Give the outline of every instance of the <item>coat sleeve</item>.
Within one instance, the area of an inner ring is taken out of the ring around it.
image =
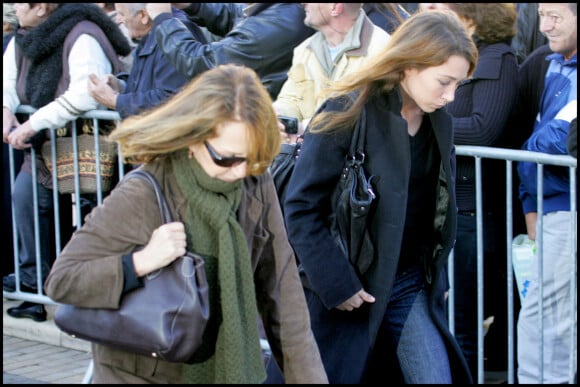
[[[154,192],[145,181],[138,179],[130,179],[118,185],[103,202],[88,215],[82,227],[75,232],[54,263],[44,285],[46,293],[53,301],[86,307],[101,308],[118,308],[123,293],[124,279],[122,264],[122,257],[132,251],[138,246],[145,245],[149,240],[153,230],[161,225],[160,213]]]
[[[321,359],[318,347],[311,329],[310,318],[296,264],[295,256],[287,238],[284,222],[272,178],[269,173],[261,176],[262,181],[258,187],[258,194],[263,197],[262,227],[256,228],[264,232],[257,232],[252,243],[252,254],[259,254],[255,270],[256,291],[258,302],[258,308],[262,317],[263,325],[274,356],[283,373],[287,383],[329,383]]]
[[[197,23],[206,27],[208,31],[219,36],[225,36],[244,16],[244,9],[247,5],[243,3],[191,3],[191,5],[184,9],[190,19]]]
[[[18,73],[17,71],[15,47],[15,39],[11,39],[3,56],[3,107],[7,107],[13,114],[15,112],[20,103],[16,90],[16,82]]]
[[[157,106],[171,97],[187,84],[188,80],[179,72],[174,67],[161,52],[155,50],[152,54],[149,60],[145,59],[147,64],[152,64],[152,68],[144,69],[141,74],[136,74],[132,73],[129,77],[127,83],[133,86],[131,91],[122,93],[118,95],[116,103],[116,109],[122,118],[138,114],[146,110]],[[139,82],[149,83],[151,87],[147,89],[138,87]],[[150,78],[146,70],[150,71]],[[141,60],[136,57],[136,61]]]
[[[95,38],[87,34],[81,34],[71,48],[68,60],[70,82],[65,92],[50,103],[40,108],[30,116],[30,123],[33,129],[37,131],[47,128],[54,129],[62,126],[87,111],[99,108],[97,101],[89,94],[87,86],[89,75],[95,73],[99,78],[112,72],[112,67],[102,47]]]
[[[480,57],[474,77],[466,82],[470,85],[465,88],[466,92],[462,92],[462,86],[458,88],[456,99],[466,101],[458,105],[457,110],[465,110],[462,105],[470,103],[471,107],[470,111],[463,111],[455,115],[454,108],[455,104],[451,104],[447,109],[453,116],[454,139],[455,145],[470,145],[493,146],[501,136],[516,99],[517,93],[518,66],[515,57],[509,52],[501,53],[502,45],[496,45],[500,47],[489,47],[486,51],[490,53],[485,57]]]
[[[315,83],[307,75],[307,71],[314,71],[314,67],[319,67],[319,65],[314,63],[309,63],[313,66],[308,70],[308,64],[305,60],[306,56],[303,43],[301,45],[294,49],[293,54],[292,64],[288,72],[287,80],[283,83],[274,105],[275,109],[278,114],[296,118],[300,121],[310,117],[303,114],[302,106],[307,105],[307,103],[314,104]],[[315,105],[310,107],[314,109]]]
[[[240,17],[239,9],[233,5],[229,12],[221,12],[224,8],[215,3],[201,3],[196,14],[194,5],[186,10],[192,20],[207,27],[209,31],[224,38],[205,44],[195,40],[180,21],[165,13],[156,17],[154,23],[159,25],[155,32],[156,41],[164,53],[179,71],[189,79],[220,64],[233,63],[246,66],[256,71],[256,72],[274,100],[282,84],[286,79],[286,74],[291,63],[293,49],[315,31],[303,24],[304,10],[298,3],[261,3],[262,9],[246,17]]]
[[[352,131],[343,131],[339,133],[307,133],[301,148],[300,156],[297,160],[289,182],[283,206],[288,235],[297,257],[305,273],[308,285],[320,298],[327,309],[333,309],[363,288],[362,284],[344,251],[339,246],[332,234],[328,223],[333,211],[331,200],[335,188],[339,180],[352,137]],[[338,110],[338,105],[327,102],[319,110]]]
[[[182,21],[167,14],[162,14],[155,18],[155,38],[161,50],[180,73],[190,79],[203,72],[220,64],[231,63],[242,64],[254,69],[262,58],[253,54],[262,47],[258,40],[256,30],[246,22],[242,23],[247,27],[234,26],[235,23],[241,19],[241,7],[234,5],[216,4],[202,4],[190,7],[187,11],[191,14],[193,8],[200,7],[195,14],[190,16],[191,20],[207,27],[209,31],[223,37],[218,41],[205,44],[197,40],[187,28]]]

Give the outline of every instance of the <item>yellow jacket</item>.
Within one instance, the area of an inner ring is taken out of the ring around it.
[[[292,65],[288,73],[288,78],[283,85],[274,104],[277,114],[298,118],[299,121],[310,118],[325,99],[323,91],[329,83],[357,70],[370,58],[384,49],[390,37],[388,33],[372,23],[362,10],[352,29],[347,34],[335,61],[330,60],[328,49],[328,44],[320,30],[297,46],[294,50]]]

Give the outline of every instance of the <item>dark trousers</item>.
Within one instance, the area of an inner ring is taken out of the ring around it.
[[[2,143],[2,168],[0,172],[2,175],[2,191],[3,197],[2,212],[1,216],[2,220],[2,228],[4,235],[1,252],[1,256],[3,257],[2,274],[6,275],[14,271],[14,255],[13,236],[12,201],[10,168],[9,149],[8,143]],[[19,171],[23,161],[23,151],[19,150],[13,150],[13,159],[15,175]]]
[[[484,312],[483,319],[494,316],[494,321],[484,339],[484,370],[507,370],[507,286],[506,267],[507,263],[505,238],[506,232],[506,225],[501,216],[486,213],[483,220],[483,289]],[[474,381],[478,381],[477,364],[478,366],[477,351],[478,327],[483,321],[478,321],[477,310],[477,234],[475,213],[460,212],[458,216],[458,222],[456,243],[454,249],[454,261],[455,335],[458,342],[470,367]]]
[[[37,254],[35,234],[35,210],[33,198],[33,179],[31,173],[20,171],[15,180],[12,195],[12,201],[18,234],[19,251],[18,262],[21,283],[31,288],[38,288],[38,278],[36,256],[40,256],[40,272],[41,287],[57,254],[55,232],[53,191],[38,183],[34,183],[37,188],[39,250]],[[61,249],[72,236],[72,212],[71,195],[58,195],[59,206]]]

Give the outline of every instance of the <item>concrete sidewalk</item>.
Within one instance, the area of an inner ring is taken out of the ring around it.
[[[45,322],[36,322],[26,318],[18,319],[10,316],[5,312],[8,308],[19,305],[21,301],[3,299],[3,384],[82,384],[91,360],[90,346],[88,342],[70,337],[59,330],[54,323],[53,317],[56,306],[52,305],[46,306],[48,317]]]

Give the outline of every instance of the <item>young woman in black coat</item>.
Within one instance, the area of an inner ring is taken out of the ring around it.
[[[330,382],[355,384],[376,380],[393,380],[398,374],[405,383],[472,383],[472,378],[462,353],[448,327],[446,316],[447,260],[454,243],[457,213],[455,201],[455,158],[451,119],[442,107],[452,100],[458,84],[473,73],[478,56],[477,49],[470,35],[456,16],[449,12],[434,11],[414,14],[394,32],[388,45],[366,68],[337,84],[332,95],[312,119],[290,181],[284,205],[284,213],[289,236],[299,262],[313,329]],[[328,223],[335,210],[331,197],[340,176],[355,124],[363,108],[365,112],[366,140],[364,168],[368,175],[373,175],[373,189],[376,196],[367,227],[375,249],[370,266],[364,273],[354,266],[336,241]],[[270,364],[270,382],[275,382],[275,364]]]

